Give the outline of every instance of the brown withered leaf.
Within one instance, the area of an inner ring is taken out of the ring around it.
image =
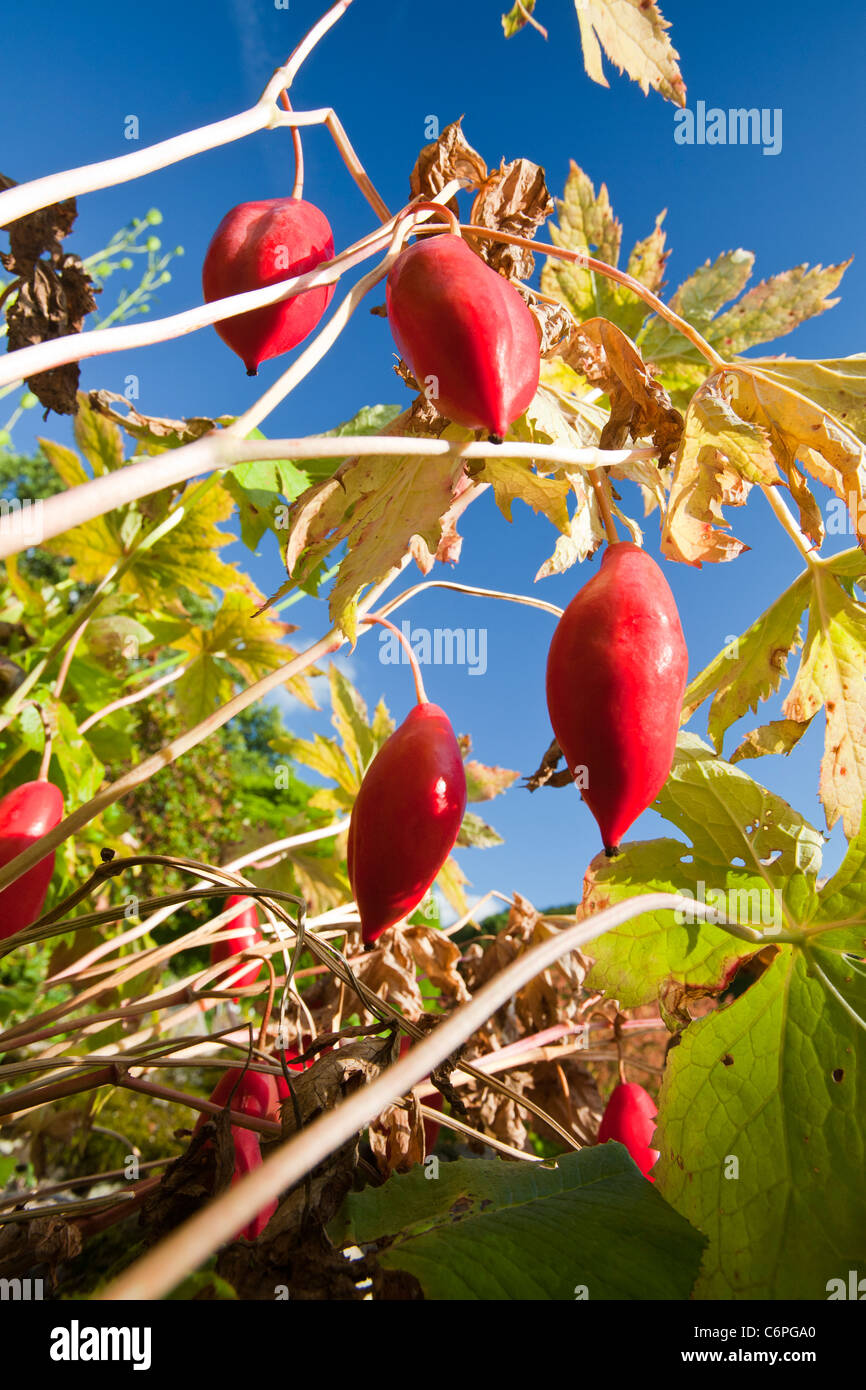
[[[780,479],[767,430],[760,424],[741,419],[719,386],[718,377],[711,377],[695,394],[689,406],[676,457],[667,509],[663,520],[661,547],[667,557],[699,567],[704,562],[720,562],[734,559],[747,547],[729,532],[729,524],[722,513],[725,506],[743,506],[753,485],[770,486]]]
[[[458,1002],[467,1001],[470,996],[464,981],[457,968],[461,955],[460,948],[450,939],[440,932],[421,925],[414,925],[403,929],[402,935],[414,959],[416,971],[426,976],[433,985],[446,997]]]
[[[0,1228],[0,1277],[7,1279],[25,1277],[33,1270],[45,1265],[49,1267],[49,1277],[52,1285],[58,1265],[73,1259],[82,1251],[82,1239],[78,1224],[63,1218],[48,1215],[36,1217],[24,1224],[12,1223]]]
[[[195,417],[179,420],[146,416],[137,411],[125,397],[107,390],[95,390],[88,393],[88,402],[92,410],[112,421],[133,438],[155,449],[173,448],[192,441],[228,422],[231,417],[210,418],[206,417]],[[125,414],[113,409],[110,402],[117,402],[125,408]]]
[[[562,786],[571,785],[574,780],[567,766],[561,769],[557,770],[563,754],[555,738],[547,749],[537,770],[525,778],[525,785],[529,791],[533,791],[544,785],[553,786]]]
[[[439,193],[453,179],[465,179],[473,186],[479,186],[487,176],[487,167],[485,161],[468,143],[462,133],[462,116],[442,130],[438,138],[422,148],[410,177],[410,189],[413,196],[428,199]],[[450,205],[454,213],[458,211],[456,199],[452,199]]]
[[[96,306],[94,285],[80,258],[63,252],[61,242],[71,231],[77,216],[76,199],[68,199],[17,219],[3,228],[9,233],[10,251],[0,255],[3,266],[19,281],[17,296],[7,310],[8,344],[9,351],[80,332],[85,318]],[[60,414],[75,414],[77,410],[76,392],[80,373],[78,363],[69,363],[49,371],[35,374],[28,378],[26,384],[46,408]],[[2,178],[3,187],[13,187],[13,180]]]
[[[672,405],[668,393],[652,374],[632,340],[612,323],[602,318],[592,318],[581,324],[562,355],[568,364],[607,394],[611,408],[611,416],[600,437],[600,447],[607,449],[621,448],[630,440],[650,438],[659,451],[659,466],[666,466],[678,447],[684,428],[683,416]]]
[[[140,1223],[148,1243],[153,1244],[196,1212],[203,1202],[229,1185],[234,1167],[234,1148],[228,1111],[223,1111],[220,1115],[210,1116],[207,1123],[192,1136],[188,1147],[166,1170],[158,1187],[145,1198],[140,1215]]]
[[[405,932],[392,927],[380,936],[374,949],[355,964],[355,973],[362,983],[380,998],[385,999],[412,1021],[418,1019],[425,1010],[415,971],[415,963],[411,947],[405,939]]]
[[[541,358],[547,358],[561,355],[577,329],[577,322],[567,307],[561,303],[553,303],[541,297],[532,289],[522,284],[516,284],[515,287],[524,299],[534,320],[539,338]]]
[[[77,217],[77,206],[74,197],[37,210],[0,228],[9,234],[10,248],[9,253],[0,253],[0,260],[6,270],[16,277],[29,278],[37,261],[46,253],[55,258],[62,254],[60,243],[70,232]],[[0,174],[0,191],[16,186],[16,181]]]
[[[484,984],[534,945],[549,939],[556,929],[549,924],[527,899],[515,892],[507,924],[483,950],[476,944],[468,949],[464,958],[464,970],[470,991],[474,993]],[[565,959],[537,975],[516,993],[505,1007],[498,1011],[494,1027],[506,1027],[506,1032],[500,1035],[508,1042],[526,1033],[539,1031],[561,1020],[562,1011],[568,1007],[567,1000],[575,994],[569,961]]]
[[[423,1163],[425,1156],[424,1126],[417,1098],[410,1094],[405,1105],[391,1105],[369,1125],[369,1140],[379,1172],[387,1179],[394,1173],[405,1173],[418,1164]]]
[[[502,162],[498,170],[491,171],[476,196],[470,214],[470,224],[532,239],[536,230],[554,211],[554,202],[546,186],[544,170],[527,159],[517,159],[508,163]],[[534,253],[523,248],[489,239],[467,237],[492,268],[515,280],[526,280],[534,270]]]
[[[586,1143],[597,1131],[603,1111],[603,1103],[594,1078],[580,1060],[572,1055],[537,1063],[532,1067],[530,1084],[525,1087],[523,1093],[577,1140]],[[535,1116],[532,1121],[533,1127],[541,1137],[560,1143],[562,1138]]]
[[[56,264],[41,260],[36,262],[26,280],[21,283],[17,297],[7,312],[8,350],[12,351],[60,337],[80,332],[86,315],[96,307],[92,283],[79,258],[71,255],[61,255]],[[25,383],[47,409],[59,414],[75,414],[78,408],[76,396],[80,373],[78,363],[69,363],[28,377]]]
[[[527,1126],[523,1119],[528,1113],[512,1099],[474,1081],[471,1086],[461,1087],[461,1097],[468,1123],[521,1150],[525,1149],[528,1135]],[[508,1085],[521,1096],[531,1079],[530,1071],[514,1071],[508,1073]],[[480,1153],[490,1153],[480,1141],[469,1140],[469,1148]]]

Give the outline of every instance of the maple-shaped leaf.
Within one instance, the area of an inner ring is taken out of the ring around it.
[[[830,571],[814,569],[810,573],[812,588],[809,623],[800,668],[782,710],[787,718],[807,723],[823,705],[826,715],[825,751],[821,767],[819,791],[830,829],[841,816],[846,835],[853,836],[859,828],[866,794],[866,607],[850,596]]]
[[[714,262],[708,261],[681,284],[669,301],[669,307],[706,336],[714,317],[724,305],[741,293],[750,278],[755,258],[752,252],[738,248],[719,255]],[[651,314],[639,338],[639,345],[645,358],[654,363],[685,358],[692,349],[691,344],[666,320]],[[699,359],[700,355],[694,350],[693,355]]]
[[[175,688],[175,699],[187,725],[199,723],[218,705],[228,700],[239,682],[248,685],[290,661],[296,653],[284,640],[286,634],[296,629],[266,614],[256,614],[259,593],[249,585],[246,592],[236,589],[226,593],[210,627],[193,627],[176,645],[189,654],[186,668]],[[307,677],[302,676],[286,681],[286,688],[307,706],[316,708]]]
[[[677,62],[679,55],[672,45],[667,31],[670,27],[654,0],[575,0],[583,48],[584,65],[588,76],[600,85],[609,86],[603,70],[602,51],[614,65],[638,83],[645,95],[651,87],[680,108],[685,105],[686,89]]]
[[[312,740],[300,739],[284,734],[272,742],[275,752],[284,753],[336,784],[336,788],[315,794],[310,803],[320,807],[344,812],[352,808],[366,770],[379,748],[394,729],[394,723],[383,701],[379,702],[371,721],[363,697],[333,661],[328,668],[328,674],[332,707],[332,723],[337,733],[337,738],[326,738],[317,733]]]
[[[730,358],[753,346],[779,338],[839,302],[827,297],[837,288],[851,260],[827,267],[802,265],[772,276],[746,292],[734,305],[720,313],[724,305],[741,293],[749,280],[754,263],[754,254],[741,248],[722,253],[713,263],[707,262],[680,286],[670,301],[670,308],[693,325],[720,354]],[[649,317],[638,339],[645,358],[655,364],[665,364],[664,380],[667,372],[687,362],[701,366],[702,354],[669,323],[654,315]]]
[[[842,422],[793,388],[763,377],[759,371],[744,363],[736,371],[722,370],[718,376],[723,383],[730,383],[733,407],[740,418],[760,426],[767,434],[773,454],[784,473],[798,507],[803,528],[817,545],[824,538],[820,509],[806,483],[805,474],[812,475],[846,505],[860,543],[866,543],[866,454],[860,440]]]
[[[742,635],[727,645],[687,687],[683,701],[682,718],[684,723],[709,696],[713,696],[707,729],[717,750],[721,750],[724,732],[749,710],[756,711],[759,704],[777,691],[787,672],[787,658],[799,643],[801,617],[809,602],[808,575],[802,574]]]
[[[769,358],[748,358],[748,365],[759,369],[762,375],[781,385],[792,388],[835,417],[862,440],[866,442],[866,354],[858,354],[846,358],[823,360],[802,360],[787,357]]]
[[[339,467],[333,477],[305,492],[290,510],[285,566],[295,584],[303,584],[325,557],[345,541],[347,549],[328,599],[331,618],[354,643],[357,633],[355,609],[357,598],[367,585],[378,582],[402,559],[409,548],[425,573],[444,544],[448,558],[454,558],[453,509],[473,486],[461,459],[450,456],[435,458],[408,455],[404,457],[373,456],[350,459]],[[443,437],[458,440],[470,439],[470,432],[449,425]],[[383,432],[398,435],[407,416],[403,415]]]
[[[661,549],[666,556],[693,565],[734,559],[747,547],[721,528],[729,526],[722,513],[725,505],[744,506],[752,485],[772,486],[779,478],[767,431],[761,424],[742,421],[720,389],[717,380],[711,378],[694,396],[686,414],[685,425],[675,459],[669,500],[662,528]]]
[[[688,839],[624,843],[622,855],[612,861],[599,854],[587,874],[581,915],[589,915],[610,904],[651,891],[677,892],[719,908],[726,920],[768,931],[768,938],[803,913],[799,880],[807,874],[813,885],[821,863],[823,836],[784,800],[729,763],[717,758],[702,740],[692,735],[680,734],[672,772],[653,807]],[[642,915],[605,934],[592,946],[596,963],[587,980],[590,988],[602,988],[627,1008],[657,1001],[671,981],[696,993],[717,992],[737,962],[757,949],[717,926],[664,909]]]

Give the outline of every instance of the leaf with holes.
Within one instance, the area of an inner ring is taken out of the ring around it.
[[[420,1165],[378,1187],[350,1194],[328,1232],[340,1245],[383,1243],[377,1258],[384,1268],[406,1271],[418,1280],[427,1300],[536,1300],[687,1299],[701,1255],[702,1238],[660,1199],[653,1186],[645,1181],[623,1147],[614,1143],[560,1156],[554,1169],[489,1160],[460,1160],[440,1165],[438,1180],[430,1183]]]

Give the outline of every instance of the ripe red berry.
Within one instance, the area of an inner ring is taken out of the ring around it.
[[[553,729],[568,766],[600,828],[606,851],[613,854],[630,826],[657,796],[672,767],[688,664],[687,651],[673,595],[659,567],[640,547],[621,541],[606,548],[600,570],[571,601],[554,631],[547,662],[547,703]]]
[[[388,316],[395,343],[416,379],[441,414],[471,429],[482,428],[501,440],[530,403],[538,386],[540,366],[539,342],[534,321],[522,297],[506,279],[494,271],[457,235],[445,234],[415,242],[400,254],[388,275],[386,293]]]
[[[211,240],[203,263],[202,280],[205,302],[270,285],[304,273],[334,257],[333,235],[327,219],[317,207],[303,200],[284,198],[239,204],[225,215]],[[313,331],[324,313],[335,289],[333,285],[312,288],[284,302],[256,309],[215,324],[216,332],[243,361],[249,375],[255,375],[261,362],[291,350]]]
[[[360,914],[364,942],[369,943],[412,911],[422,899],[453,848],[462,822],[467,796],[465,772],[459,746],[445,711],[430,702],[419,703],[383,744],[367,770],[351,813],[347,855],[350,883]]]
[[[63,816],[63,796],[58,787],[46,780],[35,780],[23,784],[6,794],[0,801],[0,867],[5,866],[45,834],[59,824]],[[0,892],[0,939],[4,939],[29,926],[40,916],[55,864],[55,855],[53,851]]]
[[[237,955],[253,947],[263,939],[259,929],[257,909],[253,900],[241,894],[233,894],[226,900],[225,909],[238,906],[241,910],[225,924],[225,929],[232,928],[232,934],[224,940],[215,942],[211,948],[211,963],[216,964],[224,960],[230,961]],[[262,963],[252,963],[233,983],[240,988],[253,985],[262,971]]]
[[[234,1088],[231,1110],[256,1118],[273,1119],[275,1110],[278,1116],[277,1078],[271,1075],[231,1067],[221,1077],[210,1098],[213,1103],[225,1107]],[[230,1126],[234,1148],[234,1167],[231,1180],[231,1185],[262,1163],[260,1136],[256,1132],[237,1126]],[[255,1239],[267,1225],[279,1203],[272,1199],[234,1238]],[[201,1112],[195,1126],[196,1133],[210,1117]]]
[[[659,1157],[659,1151],[650,1147],[655,1129],[656,1106],[652,1098],[644,1088],[635,1083],[621,1083],[616,1086],[606,1106],[599,1130],[598,1139],[599,1143],[615,1140],[623,1144],[643,1174],[654,1181],[649,1172]]]

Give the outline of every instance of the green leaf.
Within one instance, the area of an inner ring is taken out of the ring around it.
[[[78,411],[74,423],[74,434],[77,445],[93,469],[94,476],[100,476],[122,467],[124,462],[124,450],[123,439],[120,428],[91,408],[86,393],[79,392],[77,397]]]
[[[863,1261],[866,1208],[864,1133],[861,1121],[866,1109],[866,1052],[863,1032],[818,978],[810,975],[809,961],[800,950],[787,945],[759,979],[730,1006],[689,1025],[671,1053],[662,1089],[656,1141],[662,1156],[653,1173],[663,1195],[686,1218],[710,1237],[694,1297],[716,1299],[826,1300],[828,1279],[842,1277]],[[848,975],[862,1015],[866,1013],[866,981],[840,956],[816,948],[810,955],[836,981]]]
[[[851,260],[830,267],[802,265],[769,278],[750,290],[730,309],[714,320],[709,338],[713,345],[726,356],[733,356],[756,344],[771,341],[790,332],[801,323],[824,312],[837,304],[840,300],[826,298],[838,285]]]
[[[739,248],[721,254],[712,264],[708,261],[691,275],[677,290],[670,301],[670,307],[704,334],[718,310],[743,290],[750,277],[754,263],[754,253]],[[674,358],[684,358],[690,354],[699,359],[698,351],[668,322],[653,315],[648,319],[639,343],[644,360],[654,363]]]
[[[457,847],[474,848],[489,848],[504,843],[502,837],[480,817],[470,812],[465,812],[456,843]]]
[[[748,359],[750,366],[756,367],[781,385],[793,388],[838,418],[862,440],[866,440],[866,353],[840,359],[820,360],[801,360],[788,358]]]
[[[464,767],[467,783],[467,800],[471,803],[477,803],[489,800],[504,792],[517,781],[521,774],[517,771],[497,766],[488,766],[471,759],[465,762]]]
[[[825,750],[821,768],[820,791],[829,829],[842,816],[846,836],[853,837],[859,826],[866,793],[866,611],[866,607],[851,597],[832,574],[813,571],[810,616],[800,669],[782,710],[786,717],[807,723],[823,705],[826,712]]]
[[[685,723],[711,693],[713,698],[708,721],[708,731],[717,750],[721,750],[725,731],[749,710],[756,711],[759,703],[769,698],[779,687],[787,672],[787,657],[800,642],[800,620],[809,600],[810,587],[808,575],[804,573],[739,637],[725,647],[719,654],[688,686],[684,696],[682,718]]]
[[[777,929],[800,921],[814,895],[814,880],[820,868],[823,839],[819,832],[779,797],[732,765],[714,757],[710,749],[694,736],[681,734],[672,772],[653,807],[688,838],[688,845],[672,840],[625,844],[616,860],[595,860],[588,874],[584,910],[593,911],[648,891],[679,892],[721,908],[728,920],[759,929],[771,940]],[[758,950],[714,925],[676,919],[672,910],[643,915],[602,936],[595,945],[590,984],[618,998],[626,1008],[657,1001],[670,981],[709,992],[717,990],[739,959]]]
[[[365,1244],[387,1237],[394,1238],[378,1257],[383,1266],[414,1274],[428,1300],[542,1300],[573,1301],[576,1295],[595,1300],[687,1299],[703,1249],[700,1235],[671,1211],[641,1174],[622,1146],[612,1143],[563,1156],[554,1168],[487,1160],[461,1160],[440,1164],[436,1182],[419,1166],[375,1189],[349,1195],[329,1231],[335,1242]]]

